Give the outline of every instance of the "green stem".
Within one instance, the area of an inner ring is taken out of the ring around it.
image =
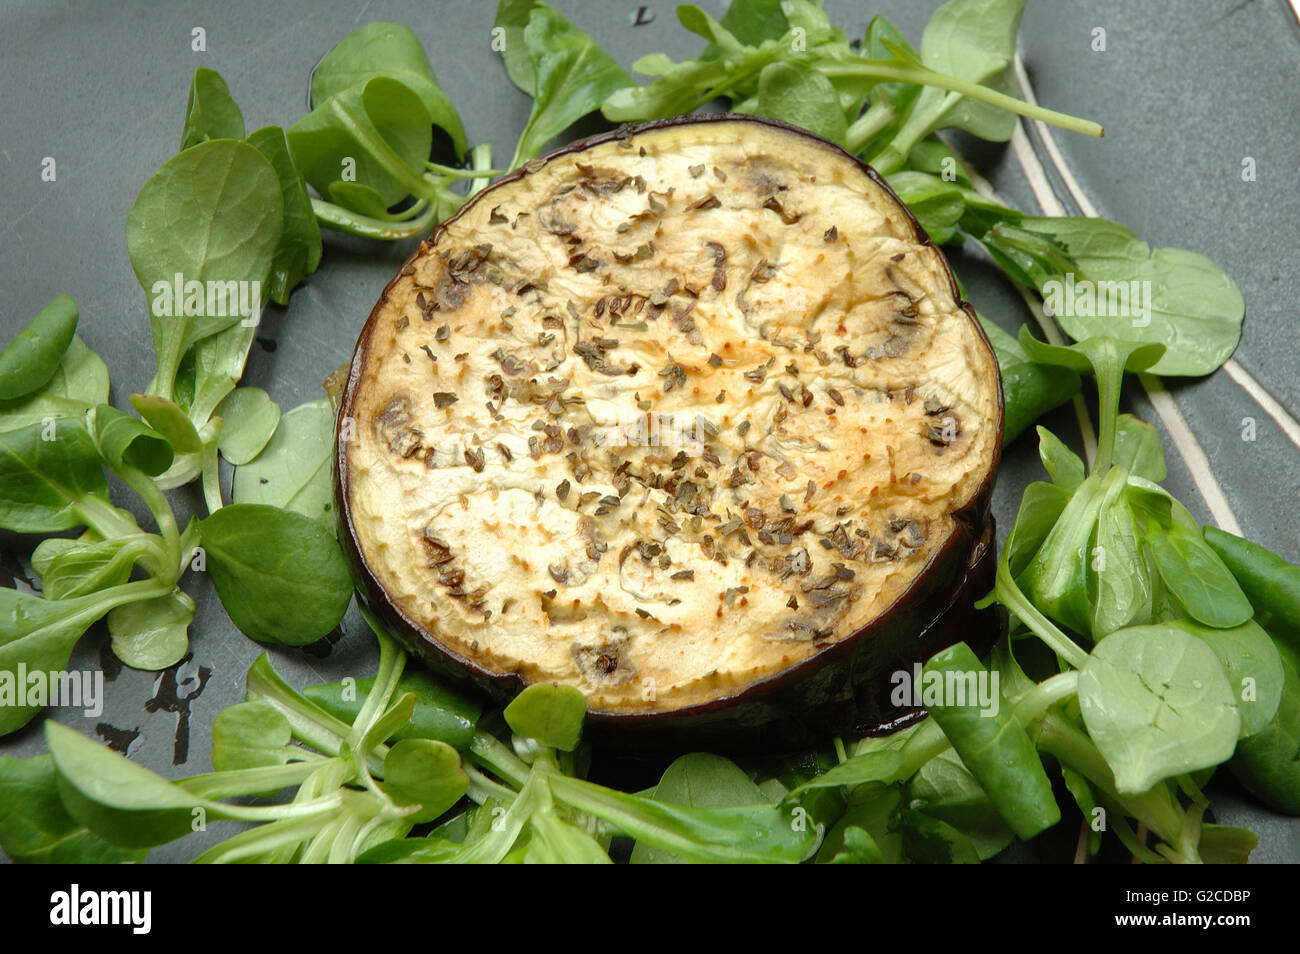
[[[509,804],[515,798],[517,793],[513,790],[491,779],[472,765],[465,763],[462,767],[470,779],[471,785],[469,794],[474,801],[481,805],[490,798]],[[475,794],[484,796],[477,798]]]
[[[180,540],[180,556],[181,562],[178,568],[178,578],[183,575],[189,567],[200,545],[200,532],[197,520],[191,519],[190,523],[182,534]]]
[[[1028,103],[978,83],[941,73],[924,66],[899,66],[894,60],[878,60],[856,57],[840,65],[829,63],[819,66],[820,71],[830,79],[859,77],[884,81],[897,81],[935,87],[948,90],[1021,116],[1049,123],[1068,130],[1099,138],[1105,133],[1103,127],[1097,123]]]
[[[114,506],[105,499],[87,494],[74,504],[75,510],[84,523],[100,537],[105,540],[134,535],[142,532],[140,526],[131,514]]]
[[[410,221],[426,211],[430,206],[430,201],[421,197],[399,212],[395,213],[390,213],[380,218],[384,221],[401,222]]]
[[[733,96],[731,91],[737,87],[747,83],[767,66],[782,56],[779,48],[771,47],[764,56],[748,56],[740,63],[728,68],[723,81],[709,88],[703,93],[697,96],[696,101],[692,107],[681,112],[686,113],[694,112],[713,100],[725,96],[733,101],[733,109],[739,97]]]
[[[485,767],[490,769],[502,779],[517,787],[522,787],[528,779],[531,771],[530,767],[501,742],[493,736],[478,729],[473,736],[468,754]]]
[[[1111,815],[1110,824],[1111,828],[1124,846],[1134,858],[1145,864],[1162,864],[1169,861],[1164,855],[1154,852],[1144,844],[1133,831],[1126,819],[1121,816],[1119,807],[1112,802],[1107,812]]]
[[[148,395],[162,397],[173,402],[175,380],[182,356],[180,349],[184,335],[175,334],[163,336],[163,350],[158,351],[156,360],[157,370],[146,391]]]
[[[329,819],[308,839],[302,851],[299,862],[306,865],[323,864],[328,861],[336,839],[345,825],[348,818],[344,813]]]
[[[353,723],[349,735],[349,741],[355,749],[359,749],[367,733],[384,712],[404,669],[405,655],[391,638],[375,633],[380,649],[380,659],[373,685]]]
[[[1097,456],[1091,472],[1104,474],[1110,466],[1114,449],[1120,394],[1122,387],[1123,365],[1116,370],[1109,369],[1099,370],[1096,379],[1099,397],[1099,432]]]
[[[122,543],[120,549],[115,553],[110,562],[112,566],[139,565],[152,577],[160,580],[168,574],[168,554],[163,540],[157,535],[144,532],[132,521],[121,521],[121,525],[131,528],[120,534],[115,533],[105,539]],[[102,537],[105,527],[88,523],[89,527]]]
[[[118,473],[123,482],[141,498],[151,512],[162,537],[166,556],[166,565],[169,569],[162,580],[173,586],[179,578],[181,570],[181,544],[179,528],[173,511],[166,497],[150,477],[138,470],[124,466]]]
[[[1199,862],[1200,858],[1198,850],[1201,836],[1203,817],[1209,803],[1203,800],[1192,804],[1184,815],[1184,823],[1177,847],[1177,851],[1183,858]]]
[[[166,565],[167,554],[163,542],[157,535],[141,533],[133,536],[125,543],[114,559],[121,558],[140,565],[152,576],[161,577],[167,572]]]
[[[355,859],[354,848],[358,836],[362,829],[373,818],[361,816],[354,812],[349,812],[345,817],[335,833],[327,858],[329,864],[351,864]]]
[[[1209,802],[1207,798],[1189,774],[1185,774],[1177,777],[1176,782],[1181,790],[1193,804],[1204,804],[1208,806]]]
[[[1027,726],[1043,716],[1052,705],[1077,693],[1079,672],[1071,670],[1052,676],[1032,688],[1019,698],[1012,707],[1017,719],[1022,725]]]
[[[482,143],[470,149],[470,160],[472,176],[466,200],[487,186],[491,178],[502,173],[501,171],[489,168],[491,164],[491,143]]]
[[[175,585],[154,579],[129,582],[65,601],[53,601],[68,604],[65,613],[58,621],[61,626],[71,628],[79,627],[83,629],[118,606],[133,602],[151,599],[163,596],[172,591]]]
[[[494,823],[483,837],[465,847],[454,859],[458,864],[497,863],[505,857],[518,838],[528,820],[538,806],[542,788],[546,785],[539,773],[530,775],[519,793],[500,818],[494,819]]]
[[[846,132],[846,149],[856,156],[866,145],[873,138],[898,118],[892,107],[885,103],[872,106],[849,126]]]
[[[213,442],[202,444],[201,457],[202,489],[208,513],[212,514],[223,507],[222,493],[220,485],[217,443],[214,438]]]
[[[426,168],[447,178],[456,179],[472,179],[482,177],[493,177],[504,174],[505,170],[489,168],[490,162],[490,143],[483,143],[471,148],[470,152],[471,160],[470,168],[464,168],[452,167],[432,162],[425,162]],[[487,160],[481,164],[479,160],[480,150],[486,150]]]
[[[869,159],[869,164],[882,174],[889,175],[901,169],[916,144],[930,134],[934,128],[935,116],[942,116],[960,100],[960,95],[949,93],[945,96],[943,108],[931,113],[921,114],[914,110],[881,151]]]
[[[372,239],[392,241],[427,235],[438,220],[438,202],[430,203],[422,214],[415,218],[400,223],[373,218],[358,214],[327,201],[312,197],[312,209],[319,223],[325,227]]]
[[[280,821],[241,832],[218,844],[195,859],[196,864],[219,864],[232,863],[284,850],[289,857],[299,844],[311,837],[320,827],[320,822],[316,817]]]
[[[288,686],[270,664],[269,657],[263,655],[255,661],[246,678],[246,698],[269,702],[289,719],[294,739],[330,756],[337,756],[352,728]],[[380,759],[371,765],[374,770],[383,764],[378,749],[371,755]]]
[[[1010,570],[1004,561],[999,561],[995,593],[997,600],[1018,618],[1041,640],[1076,669],[1082,669],[1088,660],[1088,655],[1081,648],[1035,607],[1019,588],[1011,576]]]
[[[402,839],[408,835],[413,825],[407,819],[388,819],[379,814],[369,820],[357,831],[350,849],[349,863],[354,862],[357,857],[369,848],[386,841]]]
[[[318,762],[293,762],[282,765],[208,773],[179,781],[178,785],[197,797],[214,800],[233,797],[254,795],[301,784],[320,767]]]
[[[286,820],[298,818],[315,818],[333,811],[342,806],[342,792],[335,792],[307,802],[291,802],[286,804],[259,806],[237,805],[227,805],[223,803],[220,807],[221,817],[241,821],[260,822]]]
[[[398,810],[397,804],[377,783],[369,765],[370,758],[361,758],[359,753],[372,753],[378,744],[382,743],[402,726],[409,722],[414,708],[415,694],[407,692],[367,727],[358,742],[349,741],[348,750],[352,752],[357,777],[361,783],[388,810]],[[354,737],[357,730],[353,728]]]
[[[406,658],[393,639],[375,631],[380,650],[380,660],[372,688],[353,723],[348,736],[346,748],[351,754],[357,777],[372,794],[389,809],[396,808],[395,802],[377,784],[370,766],[372,754],[396,729],[409,720],[415,696],[408,692],[390,708],[386,708],[402,674]]]
[[[885,146],[880,152],[875,155],[867,157],[867,164],[882,176],[889,176],[903,168],[906,158],[906,153],[900,152],[897,144],[900,140],[894,140]]]

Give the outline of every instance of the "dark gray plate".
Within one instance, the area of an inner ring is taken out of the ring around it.
[[[1300,559],[1300,508],[1296,508],[1300,429],[1258,400],[1257,387],[1293,414],[1300,410],[1300,366],[1294,337],[1300,197],[1296,188],[1300,76],[1300,27],[1284,0],[1102,1],[1088,4],[1037,3],[1025,13],[1020,44],[1028,78],[1043,104],[1104,123],[1108,133],[1102,142],[1059,132],[1052,135],[1072,182],[1058,172],[1041,136],[1026,123],[1022,148],[956,142],[1011,205],[1033,212],[1056,200],[1072,215],[1088,203],[1156,245],[1179,245],[1204,253],[1227,269],[1245,293],[1249,316],[1233,373],[1171,386],[1173,411],[1187,421],[1185,435],[1162,427],[1171,474],[1167,485],[1203,521],[1232,526],[1292,559]],[[249,128],[293,122],[305,112],[309,71],[324,52],[361,23],[382,19],[408,23],[423,39],[440,83],[462,114],[471,142],[491,140],[498,160],[509,158],[530,102],[510,84],[489,44],[494,2],[180,2],[94,4],[32,0],[4,3],[0,20],[0,223],[3,233],[0,285],[5,293],[0,339],[8,340],[54,294],[70,291],[81,303],[81,335],[110,365],[117,405],[147,385],[153,368],[145,298],[133,276],[125,249],[124,222],[140,186],[177,148],[190,76],[198,65],[220,70],[243,109]],[[106,668],[108,702],[100,718],[59,710],[52,716],[100,738],[168,777],[207,771],[209,727],[218,711],[242,698],[244,673],[262,649],[236,632],[201,574],[185,581],[200,607],[189,660],[160,675],[116,665],[99,628],[83,641],[72,666]],[[285,409],[321,395],[319,381],[351,354],[356,335],[382,288],[411,249],[328,235],[324,263],[284,309],[268,308],[244,380],[265,388]],[[670,3],[554,2],[625,64],[658,49],[678,59],[695,55],[701,42],[678,26]],[[294,685],[372,673],[373,644],[355,611],[329,640],[306,650],[272,652],[277,666]],[[1220,822],[1250,826],[1261,835],[1256,861],[1300,860],[1300,822],[1263,811],[1229,781],[1217,782],[1213,802]],[[1020,297],[985,262],[960,252],[952,258],[979,310],[1013,331],[1028,316]],[[873,12],[884,12],[914,41],[937,2],[827,0],[832,20],[859,37]],[[1033,445],[1022,439],[1007,455],[994,506],[1005,530],[1025,482],[1041,476]],[[153,852],[153,860],[186,860],[230,831],[220,823],[209,831]],[[4,540],[4,583],[23,585],[30,541]],[[0,743],[0,754],[29,757],[44,748],[38,723]],[[1137,414],[1160,420],[1140,389],[1128,394]],[[56,182],[41,181],[41,162],[50,155],[58,162]],[[1052,422],[1059,433],[1072,433],[1074,416],[1065,409]],[[206,30],[207,52],[191,51],[192,30]],[[1035,852],[1043,860],[1068,860],[1055,845]],[[1257,440],[1242,441],[1243,419],[1255,419]],[[180,510],[198,509],[197,494],[181,491]],[[1241,180],[1245,157],[1255,159],[1256,181]],[[1092,49],[1098,28],[1105,30],[1106,51]],[[726,3],[708,0],[702,6],[719,16]]]

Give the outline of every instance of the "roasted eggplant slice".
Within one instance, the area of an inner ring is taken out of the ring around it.
[[[957,639],[975,640],[997,620],[969,607],[988,585],[992,546],[987,510],[1003,424],[995,356],[939,252],[878,176],[835,146],[792,127],[751,117],[714,116],[625,128],[529,163],[483,192],[421,246],[386,289],[360,337],[341,409],[337,467],[342,525],[370,600],[418,651],[507,695],[534,681],[574,685],[586,695],[594,725],[661,739],[703,727],[714,741],[739,742],[758,727],[784,741],[894,722],[902,713],[888,707],[889,675]]]

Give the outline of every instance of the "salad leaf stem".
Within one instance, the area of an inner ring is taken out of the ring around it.
[[[295,738],[328,755],[337,756],[344,741],[351,731],[351,727],[289,687],[273,668],[267,655],[263,654],[254,663],[249,671],[246,684],[246,698],[266,701],[276,707],[288,718]],[[379,761],[372,764],[372,771],[383,763]]]
[[[492,152],[490,143],[483,143],[473,147],[470,151],[469,157],[471,169],[475,174],[471,179],[466,201],[487,186],[491,179],[500,173],[496,170],[489,168],[492,164]]]
[[[836,755],[837,760],[841,765],[848,760],[848,758],[844,743],[841,736],[837,735],[832,739]]]
[[[78,515],[93,532],[103,539],[112,539],[140,534],[141,529],[131,514],[113,505],[108,501],[96,495],[86,494],[76,501],[75,508]]]
[[[845,134],[846,148],[850,153],[857,155],[880,133],[889,127],[898,118],[895,112],[885,101],[872,106],[847,127]]]
[[[474,158],[469,168],[454,167],[441,164],[431,161],[425,163],[427,169],[438,174],[443,177],[453,179],[475,179],[481,177],[492,178],[503,174],[509,170],[488,168],[481,165],[477,158],[486,149],[490,156],[490,143],[484,143],[471,148],[470,155]]]
[[[133,602],[151,599],[165,595],[172,590],[174,584],[154,579],[147,579],[128,582],[66,601],[52,601],[57,605],[63,602],[63,613],[44,622],[44,627],[49,628],[55,625],[69,629],[75,626],[84,628],[116,607]]]
[[[1076,669],[1081,669],[1087,662],[1088,654],[1039,610],[1022,592],[1012,576],[1009,567],[1004,560],[999,562],[994,591],[976,604],[978,609],[988,605],[995,599],[1000,602],[1055,652]]]
[[[1115,436],[1123,371],[1122,367],[1115,373],[1098,373],[1096,381],[1099,395],[1099,428],[1097,454],[1092,466],[1093,472],[1104,473],[1110,468],[1115,446]]]
[[[1099,138],[1103,136],[1104,130],[1100,124],[1026,102],[981,84],[933,70],[917,62],[902,61],[896,56],[890,59],[873,59],[854,57],[819,64],[818,70],[831,79],[858,79],[903,82],[940,88],[999,108],[1018,115],[1052,124],[1068,130]],[[905,150],[899,149],[897,162],[891,168],[877,170],[883,173],[901,166],[903,157],[910,151],[910,147]]]
[[[349,732],[348,741],[355,751],[364,751],[362,744],[365,737],[384,711],[405,667],[405,654],[399,650],[392,638],[376,629],[376,636],[380,649],[380,658],[374,684]]]
[[[218,458],[218,446],[215,440],[203,444],[200,452],[201,460],[201,482],[205,505],[210,515],[224,506],[219,479]]]
[[[175,515],[167,499],[152,478],[133,468],[123,467],[116,471],[123,482],[143,500],[153,516],[163,540],[167,570],[164,580],[169,584],[174,584],[180,576],[186,564],[182,557],[188,555],[182,553],[181,536]]]
[[[221,842],[195,859],[195,864],[227,864],[250,860],[260,860],[265,856],[279,849],[291,849],[321,829],[317,817],[308,816],[303,818],[281,819],[270,824],[249,829]]]
[[[462,849],[452,860],[462,863],[498,863],[507,855],[538,805],[545,782],[540,773],[529,776],[518,795],[501,816],[495,819],[486,835]]]
[[[493,780],[471,765],[463,765],[464,770],[471,780],[469,795],[480,805],[490,799],[494,799],[507,803],[513,801],[517,793],[512,789]]]
[[[504,780],[516,786],[523,786],[529,778],[530,767],[498,739],[486,732],[479,730],[475,732],[468,753],[483,766],[489,768]]]
[[[1109,804],[1110,826],[1127,851],[1136,859],[1146,864],[1159,864],[1166,863],[1170,860],[1164,855],[1149,848],[1128,823],[1127,819],[1123,817],[1122,813],[1114,803]]]
[[[439,219],[437,203],[429,203],[421,214],[415,218],[400,223],[378,219],[356,213],[330,202],[312,197],[312,207],[318,221],[326,227],[368,238],[387,241],[401,240],[427,234]]]
[[[309,776],[319,771],[320,766],[317,761],[298,761],[275,766],[230,770],[205,774],[178,781],[178,785],[198,797],[212,800],[261,794],[272,790],[302,784]],[[304,757],[310,754],[304,748],[302,752]]]
[[[1077,693],[1079,674],[1078,670],[1069,670],[1051,677],[1037,684],[1014,702],[1013,707],[1016,716],[1022,725],[1028,726],[1045,715],[1052,705]]]

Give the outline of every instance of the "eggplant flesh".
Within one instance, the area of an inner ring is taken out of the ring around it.
[[[1002,402],[996,359],[940,252],[875,172],[831,144],[791,126],[751,117],[713,116],[627,127],[530,162],[482,192],[422,244],[385,290],[360,337],[340,409],[336,473],[342,530],[368,600],[410,647],[437,667],[470,677],[502,698],[536,682],[573,685],[585,693],[594,732],[639,743],[707,737],[737,747],[766,734],[792,744],[833,731],[881,729],[905,717],[886,701],[891,675],[958,639],[988,644],[1000,618],[969,606],[991,583],[993,542],[988,507],[1001,438]]]

